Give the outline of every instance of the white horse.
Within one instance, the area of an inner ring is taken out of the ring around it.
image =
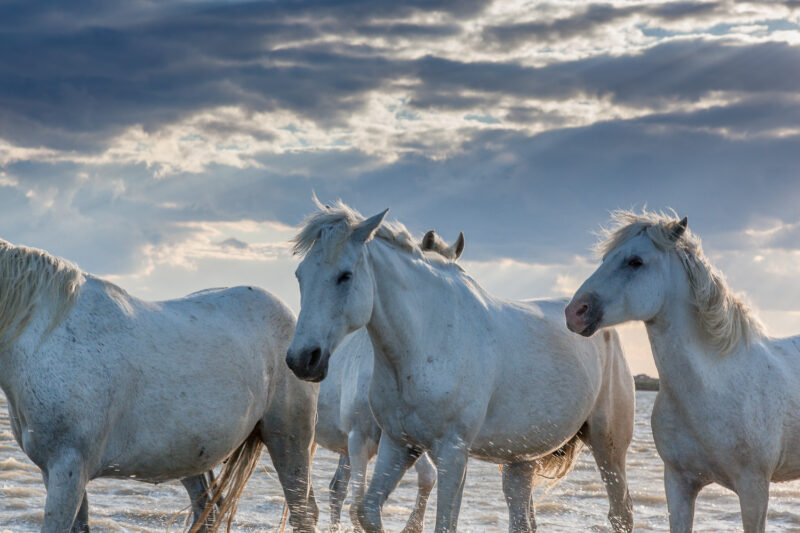
[[[329,356],[348,333],[365,326],[374,346],[374,369],[368,397],[373,413],[383,431],[374,474],[358,512],[361,525],[368,531],[382,531],[380,508],[407,468],[424,452],[429,450],[438,471],[436,532],[455,531],[468,456],[503,464],[503,489],[510,510],[509,530],[530,532],[535,526],[531,496],[534,477],[562,477],[570,470],[584,440],[592,449],[611,500],[610,519],[615,531],[631,531],[632,513],[625,472],[625,455],[633,434],[634,385],[615,332],[608,331],[598,339],[581,340],[563,327],[563,302],[510,302],[491,296],[451,261],[421,250],[401,224],[382,224],[385,212],[366,220],[342,203],[311,215],[295,240],[295,251],[305,255],[297,270],[301,293],[301,314],[286,360],[299,377],[316,382],[326,376]]]
[[[0,386],[7,397],[13,434],[26,455],[41,469],[47,491],[42,532],[88,531],[87,482],[98,477],[133,478],[151,483],[181,478],[195,501],[196,530],[202,527],[222,492],[227,489],[221,514],[232,518],[238,496],[258,460],[263,441],[270,452],[290,508],[292,526],[303,531],[314,530],[317,512],[309,477],[317,388],[294,378],[282,360],[294,331],[295,317],[283,303],[263,290],[247,287],[203,291],[178,300],[148,303],[132,297],[115,285],[80,271],[77,267],[45,252],[0,241]],[[228,457],[228,461],[212,487],[215,496],[209,496],[202,474]]]
[[[598,328],[638,319],[645,323],[661,383],[652,414],[652,428],[656,447],[665,465],[665,486],[672,533],[692,531],[695,497],[704,486],[715,482],[738,493],[745,533],[765,531],[770,482],[800,478],[800,337],[776,340],[768,338],[750,310],[728,288],[721,274],[713,268],[702,252],[700,240],[687,229],[687,220],[658,214],[621,211],[614,214],[614,225],[598,248],[604,260],[595,273],[584,282],[565,311],[569,329],[588,337]]]
[[[351,508],[351,520],[355,528],[359,530],[356,509],[364,495],[367,464],[376,455],[381,431],[370,410],[368,399],[368,389],[372,374],[373,364],[372,345],[366,330],[360,329],[343,340],[332,360],[328,377],[320,386],[315,441],[325,448],[340,454],[339,464],[330,485],[331,525],[335,529],[340,523],[341,510],[347,493],[347,487],[352,475],[354,496]],[[415,464],[418,476],[418,493],[415,506],[404,529],[404,533],[417,533],[421,531],[428,498],[436,480],[436,471],[427,454],[423,454]],[[425,234],[421,244],[423,250],[434,251],[452,260],[456,260],[464,250],[464,237],[462,232],[453,245],[449,246],[431,230]]]

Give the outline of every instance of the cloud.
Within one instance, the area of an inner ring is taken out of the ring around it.
[[[147,163],[160,175],[182,171],[202,172],[213,163],[242,167],[254,164],[253,154],[283,151],[292,128],[312,134],[295,139],[313,149],[328,134],[344,146],[363,150],[383,143],[381,158],[391,159],[404,150],[435,151],[460,143],[474,133],[464,116],[488,116],[496,127],[526,128],[531,132],[664,110],[679,103],[685,108],[724,92],[732,100],[739,94],[765,91],[795,93],[800,87],[798,49],[785,43],[698,37],[658,41],[651,38],[630,41],[600,53],[595,42],[590,54],[570,59],[556,55],[537,67],[526,58],[485,51],[475,36],[486,30],[478,15],[490,21],[510,16],[496,5],[479,2],[401,3],[382,2],[300,3],[132,2],[121,8],[81,1],[68,4],[10,2],[0,8],[7,29],[0,42],[0,160],[40,159],[102,163]],[[666,22],[718,11],[728,4],[687,2],[637,5],[594,4],[547,22],[549,7],[527,11],[532,23],[554,28],[558,35],[578,31],[586,24],[616,24],[617,19],[637,12]],[[389,133],[364,135],[377,118]],[[758,10],[749,4],[739,11]]]
[[[620,22],[633,18],[652,23],[653,19],[660,21],[673,21],[691,18],[695,21],[708,15],[726,13],[728,5],[724,2],[675,2],[664,4],[642,4],[634,5],[590,4],[582,10],[551,20],[537,20],[489,26],[485,27],[482,35],[485,43],[498,48],[516,47],[532,42],[539,44],[564,41],[575,37],[590,38],[603,28],[612,29],[618,31]]]
[[[746,112],[727,106],[732,115],[724,120],[724,109],[698,110],[692,113],[655,115],[532,134],[492,127],[474,132],[468,139],[456,139],[444,157],[437,153],[398,152],[392,160],[350,149],[321,149],[261,154],[254,151],[249,165],[226,165],[209,161],[201,174],[184,167],[166,179],[155,180],[145,164],[12,163],[4,172],[8,177],[0,201],[6,205],[4,236],[14,241],[79,251],[71,257],[101,273],[136,270],[142,259],[132,252],[144,244],[183,238],[191,228],[181,224],[198,221],[277,220],[289,225],[298,223],[312,207],[310,199],[312,189],[325,201],[341,197],[367,214],[391,207],[391,214],[419,233],[434,228],[445,236],[464,231],[469,242],[468,257],[479,260],[502,257],[556,264],[588,250],[595,239],[590,231],[606,220],[608,211],[620,207],[677,208],[702,234],[719,235],[747,229],[766,204],[772,217],[791,221],[796,213],[799,137],[757,135],[770,124],[747,118],[773,105],[768,100],[742,103]],[[791,116],[789,103],[776,100],[775,122]],[[725,136],[718,129],[755,133],[751,135]],[[30,213],[35,214],[36,226],[31,226]]]
[[[431,227],[447,238],[466,232],[468,267],[485,283],[508,297],[569,294],[591,266],[582,262],[595,238],[591,232],[617,207],[674,208],[686,215],[736,289],[745,290],[768,316],[796,316],[791,288],[800,241],[797,213],[800,137],[800,10],[796,2],[607,2],[602,4],[482,1],[204,2],[134,0],[124,4],[78,0],[72,3],[7,1],[0,6],[0,215],[4,239],[46,248],[151,299],[175,296],[210,285],[258,283],[296,302],[296,287],[290,283],[294,262],[284,248],[292,229],[312,207],[311,190],[327,201],[340,197],[368,215],[386,208],[418,235]]]
[[[401,20],[423,11],[453,18],[478,13],[482,2],[371,2],[241,3],[138,2],[119,9],[111,9],[108,4],[78,1],[69,4],[5,2],[0,9],[0,19],[8,30],[0,39],[0,76],[5,81],[0,88],[0,101],[15,103],[0,107],[0,136],[24,147],[45,146],[62,149],[96,150],[128,126],[139,125],[147,132],[206,108],[235,105],[254,112],[289,108],[301,115],[324,121],[337,119],[358,107],[357,93],[379,87],[388,76],[389,62],[373,57],[355,58],[327,53],[331,46],[315,47],[315,43],[331,38],[343,44],[351,34],[415,38],[453,35],[459,29],[451,23],[420,24]]]
[[[234,237],[230,237],[218,243],[221,247],[225,248],[246,249],[249,247],[248,243],[235,238]]]
[[[417,75],[423,83],[416,93],[424,95],[427,90],[441,96],[445,91],[460,92],[468,89],[473,92],[561,101],[579,98],[607,98],[617,105],[657,108],[674,101],[692,102],[716,93],[738,94],[743,93],[777,92],[796,93],[800,88],[800,48],[781,43],[764,43],[749,45],[734,42],[681,39],[664,43],[630,54],[619,56],[601,54],[590,58],[556,63],[538,68],[512,63],[464,62],[428,57],[416,62]]]

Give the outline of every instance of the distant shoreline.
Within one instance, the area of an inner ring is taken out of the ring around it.
[[[659,391],[659,379],[651,377],[645,374],[640,374],[635,376],[634,375],[635,390],[640,391]]]

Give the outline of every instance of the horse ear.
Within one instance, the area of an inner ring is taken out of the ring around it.
[[[435,230],[430,230],[426,232],[422,240],[421,247],[422,251],[428,251],[433,249],[435,244]]]
[[[459,258],[462,254],[465,246],[465,240],[463,232],[460,233],[456,241],[453,245],[451,249],[453,250],[454,260]]]
[[[688,224],[688,217],[685,217],[676,223],[674,223],[671,230],[670,239],[674,242],[678,241],[685,232],[687,228]]]
[[[361,243],[365,243],[371,239],[377,231],[389,210],[388,208],[382,212],[367,219],[358,224],[353,230],[351,237],[353,240]]]

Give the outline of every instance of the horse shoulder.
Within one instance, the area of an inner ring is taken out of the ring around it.
[[[575,363],[581,363],[602,361],[609,350],[610,339],[603,335],[597,335],[590,338],[586,338],[575,335],[568,331],[564,322],[564,308],[567,300],[559,299],[524,300],[523,312],[524,328],[532,341],[531,347],[537,352],[538,356],[547,359],[555,359],[562,364],[571,361]]]

